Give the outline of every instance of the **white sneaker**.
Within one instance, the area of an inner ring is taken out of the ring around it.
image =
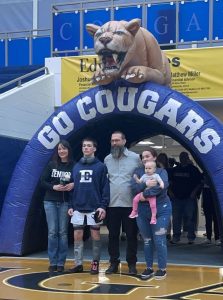
[[[207,239],[206,239],[201,243],[204,244],[211,244],[211,240]]]
[[[217,246],[221,246],[221,242],[218,238],[218,240],[215,240],[215,245]]]

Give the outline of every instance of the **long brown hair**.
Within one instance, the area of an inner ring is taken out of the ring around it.
[[[58,146],[61,145],[65,148],[69,149],[68,150],[68,159],[67,164],[69,164],[73,162],[73,152],[69,142],[65,140],[60,140],[60,141],[57,145],[55,149],[55,152],[53,158],[53,162],[54,160],[57,164],[61,163],[61,159],[59,155],[58,154]]]
[[[156,150],[155,149],[151,147],[147,147],[143,152],[142,150],[142,153],[146,151],[150,152],[152,155],[152,156],[157,158],[157,154],[158,155]]]

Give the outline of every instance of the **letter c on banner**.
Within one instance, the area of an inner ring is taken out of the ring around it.
[[[67,27],[71,30],[72,30],[72,26],[71,23],[66,23],[62,24],[62,25],[60,29],[60,35],[63,40],[70,40],[72,38],[72,34],[71,34],[66,37],[65,37],[64,33],[65,27]]]
[[[89,108],[88,111],[88,113],[84,106],[88,106],[87,105],[92,103],[92,99],[90,97],[86,96],[81,99],[78,100],[76,105],[81,118],[86,121],[87,121],[95,117],[96,115],[96,109],[94,108]]]

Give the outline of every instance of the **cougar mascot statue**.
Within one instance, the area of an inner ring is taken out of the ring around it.
[[[163,85],[169,86],[171,82],[171,73],[169,63],[167,58],[160,48],[156,39],[149,31],[141,27],[141,19],[134,19],[128,22],[126,21],[112,21],[105,23],[102,27],[92,24],[87,24],[86,27],[87,31],[94,37],[94,49],[99,58],[99,65],[93,76],[92,81],[97,84],[102,85],[108,84],[113,81],[122,78],[133,83],[140,83],[149,81]]]

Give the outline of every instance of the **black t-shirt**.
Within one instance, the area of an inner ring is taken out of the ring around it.
[[[193,164],[189,164],[185,166],[180,165],[173,168],[172,169],[170,173],[171,189],[172,193],[173,193],[175,198],[182,199],[184,199],[189,198],[193,190],[200,184],[202,179],[202,175],[198,168],[192,165]]]
[[[41,184],[42,186],[46,191],[44,199],[46,201],[56,201],[58,202],[69,201],[69,193],[71,192],[67,192],[57,191],[53,190],[53,186],[56,185],[60,184],[60,180],[65,176],[66,176],[66,182],[68,183],[73,182],[72,175],[72,171],[74,163],[73,162],[67,163],[58,163],[54,161],[51,161],[46,168],[41,178]]]

